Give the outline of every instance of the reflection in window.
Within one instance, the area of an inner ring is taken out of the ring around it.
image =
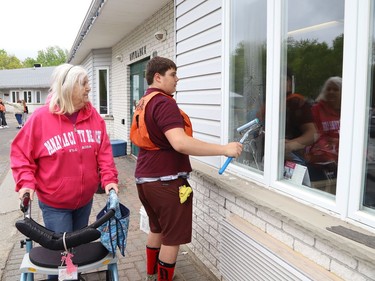
[[[229,113],[229,140],[240,140],[241,134],[235,129],[257,118],[264,124],[266,75],[266,50],[267,10],[266,1],[262,0],[237,0],[231,2],[231,13],[230,78],[230,91],[229,98],[230,102]],[[243,152],[236,160],[236,164],[242,167],[251,167],[259,171],[263,171],[264,139],[264,134],[258,129],[248,137],[244,143]],[[246,133],[245,129],[242,133]]]
[[[366,170],[364,189],[363,198],[363,205],[370,208],[375,209],[375,96],[375,53],[374,54],[375,47],[375,30],[374,26],[375,18],[375,6],[373,2],[371,13],[371,38],[370,40],[371,44],[369,62],[369,73],[368,77],[369,81],[368,98],[369,115],[368,128],[368,141],[367,145]]]
[[[99,106],[100,114],[108,114],[108,87],[107,83],[108,79],[107,78],[108,72],[106,69],[102,69],[100,70],[99,71]]]
[[[281,78],[282,99],[281,106],[281,137],[284,141],[284,160],[280,169],[284,178],[299,186],[305,186],[324,191],[336,195],[336,184],[339,144],[341,100],[341,86],[343,50],[344,0],[287,0],[287,7],[288,12],[284,54],[283,76]]]
[[[139,75],[136,74],[132,76],[132,87],[133,105],[133,113],[135,110],[136,104],[137,104],[141,97],[139,96],[143,94],[141,92],[140,94],[139,85],[140,87],[139,82],[140,79]]]

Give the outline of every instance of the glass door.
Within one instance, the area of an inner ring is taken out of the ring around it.
[[[130,105],[131,103],[130,110],[130,115],[133,116],[134,110],[136,105],[140,99],[143,95],[148,86],[146,80],[145,76],[146,66],[149,60],[150,59],[147,59],[130,65]],[[131,153],[136,156],[138,155],[138,147],[136,146],[131,143]]]

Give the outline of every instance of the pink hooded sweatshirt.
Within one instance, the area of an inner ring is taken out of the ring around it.
[[[112,183],[118,183],[118,173],[114,163],[111,145],[107,134],[104,120],[92,106],[89,102],[85,108],[80,110],[75,125],[64,115],[60,115],[49,113],[48,104],[36,110],[31,116],[16,136],[11,145],[11,166],[16,185],[16,191],[23,187],[27,187],[35,190],[40,201],[54,208],[77,209],[85,205],[90,201],[97,190],[100,179],[102,186]]]

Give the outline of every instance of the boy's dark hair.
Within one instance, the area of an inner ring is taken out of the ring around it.
[[[152,85],[155,73],[158,73],[164,76],[166,72],[170,69],[178,70],[177,69],[176,64],[171,60],[167,58],[156,56],[149,61],[146,68],[146,80],[148,85]]]

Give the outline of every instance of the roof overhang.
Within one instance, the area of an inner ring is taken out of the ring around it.
[[[91,50],[106,48],[111,48],[128,34],[132,32],[134,29],[160,9],[172,0],[114,0],[110,1],[106,0],[93,0],[79,31],[77,35],[68,57],[68,62],[75,64],[80,64],[87,56]]]

